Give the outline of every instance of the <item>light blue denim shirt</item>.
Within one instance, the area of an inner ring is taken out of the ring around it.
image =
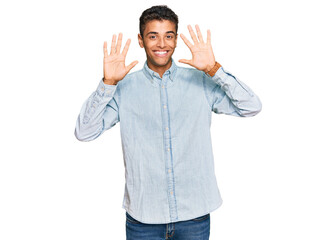
[[[261,111],[261,103],[258,97],[249,87],[227,72],[221,67],[213,77],[195,69],[179,67],[173,61],[172,66],[164,74],[162,79],[145,64],[143,69],[129,74],[115,85],[106,85],[101,80],[97,88],[83,105],[76,124],[75,135],[80,141],[90,141],[96,138],[119,122],[125,171],[125,186],[122,207],[135,219],[143,223],[160,224],[188,220],[210,213],[221,206],[222,200],[216,181],[210,131],[212,112],[244,117],[254,116]]]

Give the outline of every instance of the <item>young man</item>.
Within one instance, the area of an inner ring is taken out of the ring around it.
[[[125,187],[123,207],[126,211],[126,229],[127,239],[173,239],[177,240],[200,239],[209,239],[210,229],[210,213],[219,207],[222,203],[215,176],[210,130],[212,112],[243,117],[255,116],[261,109],[261,102],[248,86],[224,70],[216,60],[211,46],[210,31],[207,32],[207,39],[203,39],[201,32],[196,24],[196,35],[190,25],[188,27],[193,43],[181,34],[182,39],[192,52],[192,60],[180,60],[181,63],[188,64],[194,68],[183,68],[176,65],[172,58],[177,42],[178,18],[174,12],[165,6],[155,6],[144,11],[140,18],[140,32],[138,39],[140,47],[145,49],[147,60],[142,70],[129,74],[127,73],[137,64],[136,60],[126,67],[125,59],[130,43],[128,39],[121,53],[122,34],[113,35],[110,54],[107,50],[107,43],[104,41],[104,77],[100,82],[97,89],[83,105],[76,125],[75,136],[82,141],[92,141],[119,122],[125,168]]]

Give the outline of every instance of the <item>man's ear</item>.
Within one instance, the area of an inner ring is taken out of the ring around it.
[[[138,39],[139,45],[142,49],[144,47],[143,40],[140,34],[138,34]]]

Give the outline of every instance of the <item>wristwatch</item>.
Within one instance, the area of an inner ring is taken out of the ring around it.
[[[214,76],[217,71],[221,66],[216,60],[215,65],[209,72],[206,73],[212,77]]]

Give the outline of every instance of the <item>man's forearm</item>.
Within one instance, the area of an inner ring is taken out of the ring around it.
[[[232,104],[236,107],[237,112],[240,116],[245,117],[253,116],[260,112],[262,108],[261,102],[258,96],[244,83],[229,73],[224,71],[223,67],[219,67],[213,76],[206,74],[218,85],[219,85],[221,90],[223,90],[230,100]]]
[[[115,94],[116,90],[116,85],[110,85],[104,84],[103,80],[99,83],[98,87],[85,102],[82,107],[76,123],[75,134],[76,138],[81,141],[90,141],[96,138],[104,131],[103,120],[107,105],[112,99]],[[117,116],[117,112],[114,114],[109,114],[113,116]]]

